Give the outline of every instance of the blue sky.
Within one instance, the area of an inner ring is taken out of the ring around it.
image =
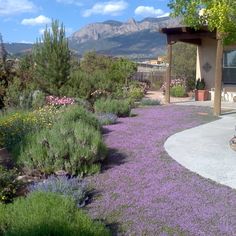
[[[168,0],[109,0],[105,1],[101,0],[97,1],[93,0],[0,0],[0,33],[2,34],[4,42],[35,42],[36,38],[40,37],[46,25],[50,25],[51,19],[57,19],[65,25],[67,34],[68,36],[75,31],[90,23],[101,22],[107,20],[111,20],[126,21],[131,18],[138,20],[140,20],[146,17],[159,17],[168,15],[169,11],[167,6]]]

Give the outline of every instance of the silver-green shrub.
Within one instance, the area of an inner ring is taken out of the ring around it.
[[[29,186],[28,189],[31,192],[49,192],[58,193],[64,196],[72,197],[75,201],[78,207],[80,208],[84,206],[88,198],[87,193],[88,195],[88,187],[84,179],[77,177],[70,178],[65,175],[61,176],[50,175],[46,180],[45,180],[41,182],[35,183]]]
[[[100,131],[96,129],[82,120],[77,122],[72,121],[68,122],[60,121],[50,129],[43,129],[36,133],[32,133],[26,137],[24,144],[21,147],[20,153],[18,157],[18,163],[22,166],[30,170],[36,169],[46,174],[50,174],[60,170],[64,170],[73,175],[82,175],[97,171],[99,168],[99,162],[105,158],[106,154],[106,147],[103,141]]]

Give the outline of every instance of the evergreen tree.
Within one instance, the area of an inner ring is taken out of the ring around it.
[[[70,53],[69,49],[68,42],[65,35],[65,29],[63,25],[59,26],[59,22],[57,21],[52,21],[50,30],[47,26],[44,32],[43,37],[37,41],[36,45],[34,48],[33,52],[35,64],[36,80],[41,90],[49,94],[56,95],[60,95],[60,92],[64,84],[69,80],[70,68]]]

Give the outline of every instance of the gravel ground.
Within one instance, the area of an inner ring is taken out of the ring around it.
[[[104,166],[102,173],[88,178],[95,190],[93,199],[86,209],[94,219],[104,220],[112,230],[114,235],[178,235],[217,236],[227,235],[231,236],[236,235],[236,191],[190,172],[175,161],[166,153],[163,146],[166,139],[172,134],[213,120],[210,109],[205,107],[181,106],[170,105],[145,108],[138,108],[133,111],[137,116],[129,118],[120,118],[118,124],[103,127],[105,140],[110,150],[110,154]]]

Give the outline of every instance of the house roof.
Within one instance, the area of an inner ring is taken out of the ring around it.
[[[171,24],[165,26],[160,29],[160,32],[166,34],[168,43],[171,44],[178,42],[184,42],[199,45],[201,45],[202,39],[205,38],[209,38],[216,39],[216,31],[210,32],[212,31],[209,31],[207,26],[203,26],[202,28],[197,30],[191,27],[189,27],[183,24],[181,18],[174,18],[176,19],[176,23],[171,25]]]

